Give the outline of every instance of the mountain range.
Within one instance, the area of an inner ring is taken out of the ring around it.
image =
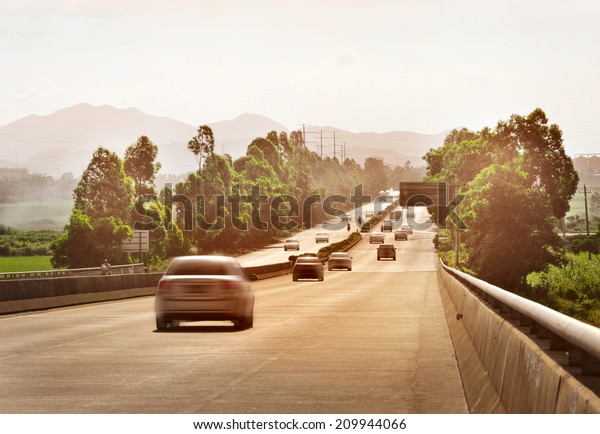
[[[143,135],[148,136],[159,148],[158,160],[162,164],[161,174],[180,174],[195,170],[197,165],[194,157],[187,148],[187,143],[196,133],[197,127],[170,118],[146,114],[135,108],[120,109],[109,105],[95,106],[83,103],[44,116],[30,115],[6,125],[0,127],[0,167],[13,167],[26,168],[33,172],[57,176],[70,171],[78,177],[88,164],[95,149],[101,145],[123,156],[127,147]],[[335,134],[335,156],[340,160],[345,142],[345,155],[362,164],[366,158],[373,156],[381,158],[388,164],[402,165],[409,160],[413,166],[423,166],[422,157],[427,150],[442,144],[447,131],[434,135],[429,135],[400,131],[384,133],[355,133],[328,126],[321,127],[312,125],[306,128],[306,141],[309,148],[319,153],[323,142],[323,156],[333,156],[334,151],[333,138]],[[264,116],[253,114],[243,114],[233,119],[210,123],[215,139],[215,152],[229,154],[235,159],[245,154],[247,147],[254,138],[262,136],[273,130],[291,132],[284,125]]]

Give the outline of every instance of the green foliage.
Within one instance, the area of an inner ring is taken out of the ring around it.
[[[125,173],[123,162],[117,155],[103,148],[98,148],[94,153],[92,159],[74,192],[75,205],[63,235],[52,242],[51,247],[53,254],[51,261],[55,268],[77,268],[98,266],[106,259],[115,265],[127,260],[121,252],[121,243],[132,236],[132,228],[126,224],[132,218],[134,189],[132,180]],[[129,158],[134,158],[131,152]]]
[[[553,221],[547,216],[550,212],[548,205],[538,194],[527,187],[527,179],[523,173],[508,165],[490,165],[479,173],[474,180],[467,184],[466,198],[461,205],[461,218],[469,229],[461,238],[468,252],[467,265],[477,270],[480,278],[508,290],[517,291],[522,282],[520,280],[530,272],[540,270],[547,264],[557,262],[553,252],[560,244],[560,240],[553,230]]]
[[[365,160],[364,168],[365,167],[364,183],[365,185],[365,192],[376,198],[379,194],[379,191],[384,191],[388,189],[389,185],[383,160],[374,157],[370,157]]]
[[[74,208],[89,216],[93,220],[100,218],[113,217],[122,221],[129,221],[133,207],[133,184],[131,178],[126,176],[121,159],[114,153],[100,146],[94,153],[92,159],[84,173],[74,193]]]
[[[53,268],[50,261],[51,256],[47,255],[42,256],[14,256],[6,257],[0,256],[0,273],[13,272],[40,271],[52,270]]]
[[[199,172],[202,168],[202,160],[205,153],[208,157],[214,153],[214,146],[215,142],[213,133],[211,128],[207,125],[202,125],[198,127],[196,136],[193,137],[188,143],[188,149],[194,154],[197,159],[199,166]]]
[[[531,273],[527,277],[527,283],[534,293],[536,300],[551,308],[585,322],[600,327],[600,262],[596,259],[589,261],[587,255],[583,254],[572,258],[565,265],[559,266],[549,265],[544,271]]]
[[[600,233],[593,236],[586,237],[572,240],[570,244],[570,250],[576,254],[583,252],[588,252],[592,254],[598,255],[600,252]]]
[[[136,143],[129,146],[125,152],[124,167],[125,173],[134,181],[136,196],[155,193],[155,185],[154,183],[155,177],[161,166],[159,162],[155,162],[158,152],[158,146],[153,143],[147,136],[141,136]]]
[[[123,264],[123,256],[121,252],[121,245],[124,240],[131,237],[132,233],[131,228],[113,217],[101,218],[93,221],[80,210],[75,209],[70,218],[69,222],[65,228],[66,233],[52,242],[51,247],[53,254],[51,262],[55,268],[82,268],[99,266],[106,258],[112,264]]]
[[[61,236],[60,232],[46,230],[34,231],[24,231],[15,229],[4,225],[0,225],[0,256],[45,256],[50,254],[50,245],[56,239]]]
[[[527,116],[512,115],[508,121],[500,121],[494,130],[486,128],[478,132],[472,132],[466,129],[451,131],[441,148],[431,150],[423,157],[427,162],[427,181],[443,181],[457,185],[464,197],[458,208],[461,219],[469,229],[461,236],[461,263],[474,270],[480,278],[515,292],[524,287],[524,279],[528,273],[541,270],[546,264],[557,263],[562,255],[562,244],[554,230],[556,220],[563,217],[575,192],[578,179],[571,159],[564,153],[561,130],[555,125],[549,125],[543,110],[537,109]],[[455,226],[450,226],[450,239],[454,238]]]
[[[95,266],[105,258],[116,264],[128,258],[120,252],[121,241],[131,233],[128,224],[136,223],[136,228],[150,230],[150,250],[145,259],[153,268],[161,265],[166,257],[187,254],[191,249],[199,253],[234,253],[263,246],[302,227],[310,227],[326,218],[322,203],[331,193],[348,197],[354,194],[356,186],[366,186],[362,193],[377,196],[380,190],[388,190],[390,182],[420,179],[422,172],[407,163],[401,167],[387,167],[381,159],[370,158],[364,169],[352,159],[322,158],[307,149],[301,131],[290,133],[271,131],[264,137],[258,137],[249,144],[245,155],[233,162],[230,156],[214,154],[214,137],[211,128],[203,124],[188,144],[188,148],[198,159],[199,169],[177,184],[174,191],[164,189],[153,199],[155,176],[160,163],[155,162],[158,148],[144,135],[127,149],[124,163],[114,154],[103,148],[98,149],[75,191],[75,208],[63,235],[52,244],[54,265],[72,267]],[[344,203],[335,203],[335,208],[347,210],[355,205],[348,200]],[[132,208],[134,189],[138,199],[135,214]],[[310,206],[310,212],[303,212],[307,199]]]
[[[357,232],[352,232],[349,237],[342,241],[334,243],[329,244],[323,247],[317,252],[317,256],[321,259],[327,258],[334,252],[346,251],[357,243],[362,239],[362,235]]]

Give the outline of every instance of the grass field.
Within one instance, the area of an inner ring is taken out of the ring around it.
[[[583,219],[585,215],[585,203],[583,191],[582,189],[578,189],[577,193],[574,196],[570,202],[570,208],[568,212],[567,211],[567,216],[579,215]],[[592,199],[591,197],[591,193],[588,192],[588,211],[591,215],[593,213],[591,203]],[[593,191],[597,193],[600,192],[600,188],[594,188]]]
[[[50,262],[51,256],[17,256],[15,257],[0,257],[0,273],[24,271],[33,271],[52,270],[53,268]]]

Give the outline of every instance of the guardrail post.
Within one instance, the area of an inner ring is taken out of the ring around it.
[[[582,353],[581,349],[572,345],[569,345],[569,366],[573,366],[576,367],[581,366],[582,362]]]
[[[527,326],[531,327],[532,321],[526,316],[521,313],[519,313],[518,317],[520,326],[527,327]]]
[[[600,361],[590,354],[582,350],[582,357],[581,364],[582,376],[596,376],[600,375]]]
[[[550,350],[568,350],[568,345],[567,341],[555,334],[550,332],[549,335],[549,344]]]

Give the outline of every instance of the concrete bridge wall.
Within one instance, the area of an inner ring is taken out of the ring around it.
[[[140,273],[118,275],[96,276],[59,277],[0,281],[0,314],[6,314],[39,310],[88,303],[154,295],[156,291],[157,284],[163,273]],[[254,274],[260,279],[277,276],[291,272],[291,262],[243,268],[247,275]]]
[[[567,372],[528,337],[486,305],[453,276],[438,266],[438,274],[444,306],[470,410],[474,413],[582,413],[600,413],[600,398]]]

